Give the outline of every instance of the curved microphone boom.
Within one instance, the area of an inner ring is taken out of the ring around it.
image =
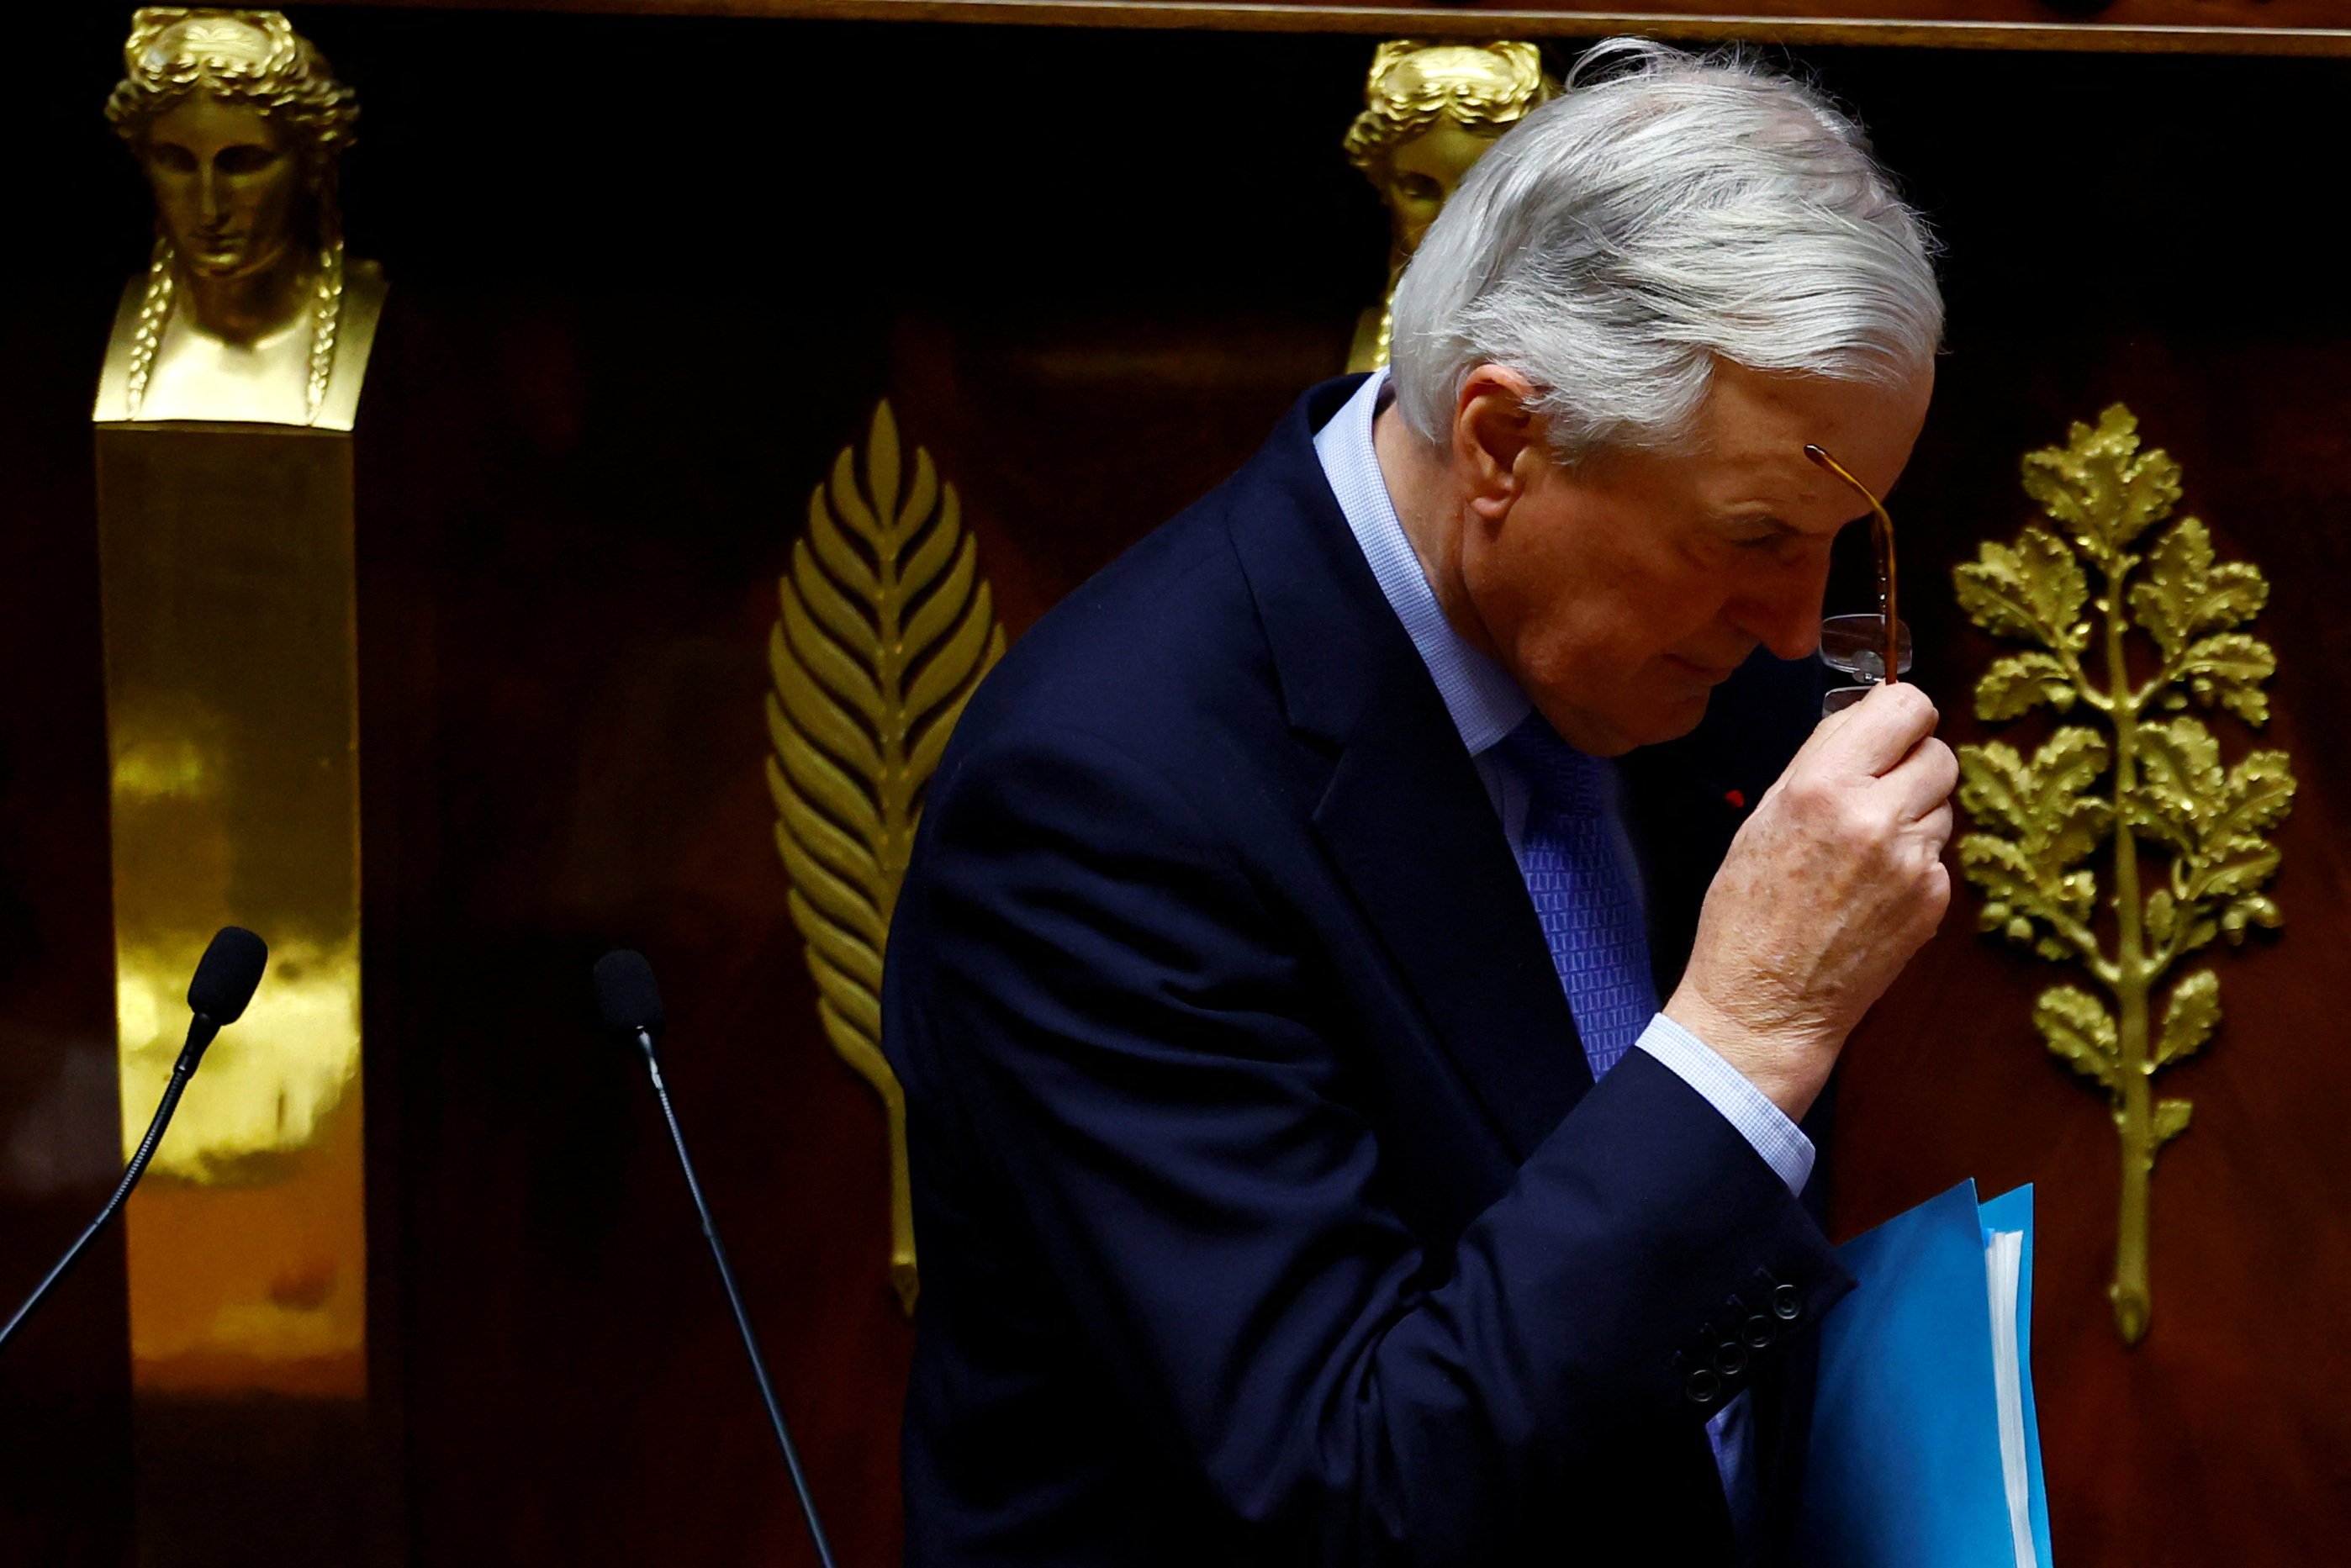
[[[834,1559],[720,1237],[699,1184],[658,1062],[656,1043],[664,1027],[663,1008],[651,967],[639,952],[620,949],[606,955],[594,965],[595,994],[604,1025],[636,1044],[645,1061],[696,1212],[715,1260],[741,1338],[822,1568],[834,1568]]]
[[[188,1082],[219,1030],[241,1017],[256,988],[267,959],[267,946],[256,934],[240,927],[227,926],[217,932],[200,959],[186,996],[193,1016],[183,1048],[151,1124],[126,1168],[121,1180],[99,1213],[0,1331],[0,1350],[4,1350],[124,1203],[150,1164]]]

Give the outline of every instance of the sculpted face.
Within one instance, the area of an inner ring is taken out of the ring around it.
[[[1452,118],[1440,118],[1418,135],[1393,149],[1382,193],[1393,214],[1398,249],[1407,255],[1416,249],[1425,233],[1469,168],[1493,145],[1495,136],[1475,134]]]
[[[1462,615],[1568,741],[1593,755],[1613,755],[1688,733],[1703,717],[1710,693],[1760,644],[1790,660],[1815,651],[1833,538],[1861,512],[1854,493],[1803,458],[1805,443],[1821,444],[1881,497],[1895,485],[1922,426],[1933,382],[1928,370],[1896,390],[1754,371],[1721,366],[1688,454],[1613,454],[1566,470],[1549,459],[1537,421],[1518,403],[1529,388],[1513,374],[1489,366],[1470,377],[1456,424],[1455,468],[1473,475],[1458,549]]]
[[[187,270],[201,277],[224,280],[257,275],[275,266],[296,242],[296,219],[305,186],[299,159],[277,129],[256,110],[199,92],[186,97],[150,124],[140,153],[162,226]]]

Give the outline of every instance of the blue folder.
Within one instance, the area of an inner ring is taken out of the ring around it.
[[[2011,1568],[2020,1561],[2001,1453],[1987,1248],[1993,1231],[2022,1233],[2015,1325],[2030,1536],[2039,1568],[2052,1568],[2039,1438],[2029,1367],[2033,1211],[2030,1186],[1980,1205],[1970,1180],[1847,1243],[1838,1253],[1859,1284],[1821,1323],[1821,1364],[1801,1510],[1801,1561],[1815,1568]]]

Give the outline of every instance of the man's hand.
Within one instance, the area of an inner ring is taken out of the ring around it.
[[[1706,897],[1690,962],[1665,1012],[1715,1050],[1792,1119],[1800,1119],[1822,1089],[1849,1031],[1937,927],[1949,903],[1949,877],[1939,857],[1953,826],[1950,795],[1959,773],[1951,748],[1933,737],[1938,710],[1917,686],[1886,686],[1823,722],[1740,829]]]

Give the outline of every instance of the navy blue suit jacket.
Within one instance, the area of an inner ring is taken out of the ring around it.
[[[923,1290],[904,1449],[912,1565],[1729,1563],[1732,1538],[1703,1423],[1740,1388],[1756,1387],[1758,1458],[1776,1540],[1802,1433],[1810,1325],[1849,1286],[1813,1218],[1733,1128],[1679,1078],[1637,1050],[1595,1087],[1510,850],[1441,699],[1353,540],[1310,442],[1354,382],[1311,392],[1245,470],[1074,592],[1023,638],[976,695],[935,779],[890,940],[883,1011],[888,1053],[906,1089]],[[1766,659],[1719,691],[1699,733],[1628,758],[1664,995],[1687,952],[1699,899],[1740,813],[1774,778],[1818,711],[1813,677]]]

